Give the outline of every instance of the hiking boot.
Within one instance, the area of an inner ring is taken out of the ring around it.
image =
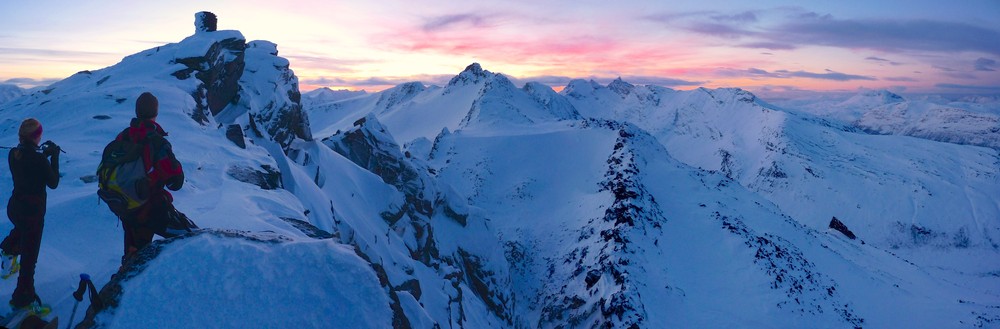
[[[36,294],[35,301],[21,307],[17,307],[13,304],[9,304],[12,310],[16,311],[26,311],[30,315],[34,315],[40,317],[44,317],[51,313],[51,306],[47,304],[43,304],[38,296]]]
[[[14,255],[9,255],[5,253],[0,253],[0,278],[7,279],[15,275],[19,271],[20,267],[18,260],[18,256]]]

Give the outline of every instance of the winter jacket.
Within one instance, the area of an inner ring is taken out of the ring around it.
[[[59,181],[59,168],[58,153],[53,155],[51,163],[37,146],[30,142],[23,142],[10,151],[8,161],[13,181],[13,187],[12,196],[19,198],[40,198],[44,201],[47,195],[46,186],[53,189],[57,188]]]
[[[163,187],[176,191],[182,187],[184,180],[184,174],[180,163],[173,154],[171,144],[164,138],[168,134],[153,120],[133,118],[129,128],[124,129],[116,138],[116,140],[125,140],[144,145],[143,150],[143,162],[150,181],[150,199],[154,200],[161,195],[169,202],[173,200],[171,195]]]

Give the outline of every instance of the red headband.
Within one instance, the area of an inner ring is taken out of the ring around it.
[[[38,129],[29,136],[32,140],[40,138],[40,137],[42,134],[42,130],[43,130],[41,125],[39,125]]]

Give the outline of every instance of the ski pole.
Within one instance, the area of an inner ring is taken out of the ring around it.
[[[99,294],[95,286],[91,280],[87,280],[88,289],[91,303],[91,306],[95,307],[95,310],[100,310],[104,309],[105,304],[101,299]]]
[[[90,278],[88,274],[82,273],[80,275],[80,281],[78,289],[73,293],[73,296],[76,301],[72,310],[71,316],[68,324],[66,328],[68,329],[72,326],[79,303],[83,300],[83,296],[86,291],[88,287],[88,282],[90,282]]]
[[[13,149],[17,147],[4,146],[0,146],[0,149]],[[64,150],[60,149],[60,152],[65,154],[68,153]]]

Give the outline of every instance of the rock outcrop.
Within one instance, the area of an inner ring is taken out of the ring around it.
[[[835,217],[833,217],[828,227],[836,230],[852,240],[856,238],[855,234],[850,230],[848,229],[846,225]]]

